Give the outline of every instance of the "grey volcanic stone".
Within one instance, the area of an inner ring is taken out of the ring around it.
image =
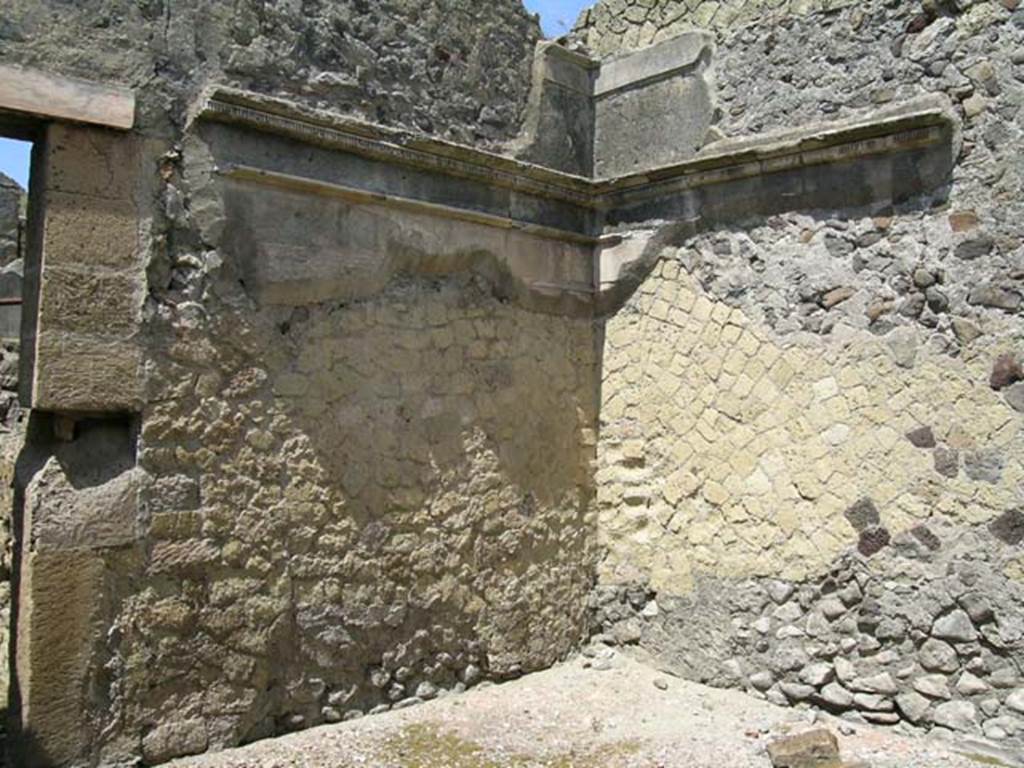
[[[889,531],[884,527],[876,526],[861,532],[858,541],[857,547],[859,552],[866,557],[870,557],[880,552],[889,545],[891,538]]]
[[[438,689],[436,685],[429,681],[423,681],[416,687],[415,696],[424,700],[428,700],[436,697],[438,693]]]
[[[896,704],[900,712],[912,723],[918,723],[925,719],[925,717],[931,705],[930,700],[915,692],[907,692],[901,694],[896,697]]]
[[[948,681],[945,675],[935,675],[922,676],[913,681],[913,686],[915,690],[923,694],[932,698],[943,699],[950,699],[951,695],[948,685]]]
[[[956,690],[962,695],[967,696],[971,696],[986,692],[991,690],[991,686],[979,678],[969,672],[965,671],[960,677],[956,685]]]
[[[883,672],[872,676],[855,678],[850,686],[854,691],[887,694],[892,695],[897,693],[898,687],[896,683],[888,672]]]
[[[780,605],[786,602],[795,593],[795,588],[791,583],[782,581],[770,581],[767,586],[767,590],[770,597],[775,603]]]
[[[937,706],[932,714],[931,718],[934,723],[958,731],[969,731],[977,726],[977,714],[975,706],[969,702],[961,701],[949,701]]]
[[[894,707],[892,699],[882,695],[866,693],[856,693],[854,696],[854,704],[859,709],[871,711],[891,711]]]
[[[958,658],[954,649],[948,644],[940,640],[931,638],[922,645],[918,657],[922,667],[928,670],[948,672],[955,671],[958,667]]]
[[[468,664],[462,671],[460,675],[461,682],[468,686],[473,684],[480,680],[482,676],[482,672],[480,668],[473,664]]]
[[[966,260],[973,260],[989,254],[992,250],[994,246],[994,240],[989,235],[981,234],[961,242],[956,248],[956,256],[961,259]]]
[[[994,484],[1000,482],[1004,465],[1004,459],[1001,453],[994,449],[979,449],[965,453],[964,470],[972,480],[988,482]]]
[[[807,653],[799,644],[793,643],[794,644],[783,645],[777,649],[770,662],[772,669],[779,673],[801,669],[808,663],[809,659]]]
[[[845,511],[845,516],[856,531],[863,531],[873,526],[879,525],[880,519],[878,510],[873,501],[869,498],[864,498],[854,504]]]
[[[910,431],[906,435],[907,439],[916,447],[921,448],[934,448],[936,445],[934,434],[930,426],[923,426]]]
[[[1024,412],[1024,382],[1017,382],[1004,390],[1004,396],[1008,404],[1015,410],[1019,412]]]
[[[1024,713],[1024,688],[1013,691],[1007,698],[1005,704],[1007,707],[1017,712]]]
[[[1021,294],[1014,290],[992,283],[984,283],[971,289],[967,299],[970,304],[1010,311],[1015,311],[1021,306],[1022,300]]]
[[[624,645],[634,644],[639,642],[642,636],[642,626],[639,619],[631,618],[624,621],[616,623],[612,630],[612,634],[614,639],[617,644]]]
[[[869,722],[877,724],[890,725],[895,725],[900,721],[900,717],[898,713],[894,712],[882,712],[862,711],[860,714]]]
[[[861,601],[863,593],[856,581],[850,581],[838,594],[843,603],[848,606],[852,606]]]
[[[831,664],[823,662],[817,662],[809,665],[802,670],[800,674],[800,678],[803,682],[816,687],[820,687],[831,681],[834,677],[834,670]]]
[[[822,690],[820,695],[822,700],[827,704],[839,708],[848,708],[852,706],[854,701],[854,697],[852,693],[842,686],[834,682],[826,685]]]
[[[1024,368],[1013,354],[1002,354],[995,360],[990,377],[990,388],[999,391],[1024,378]]]
[[[923,525],[913,527],[910,532],[913,537],[931,551],[937,551],[941,548],[942,542],[927,526]]]
[[[794,602],[789,602],[776,609],[772,614],[774,618],[781,622],[787,623],[794,622],[802,616],[803,612],[798,603]]]
[[[934,273],[924,268],[917,268],[913,273],[913,281],[915,286],[921,289],[925,289],[935,284],[937,279]]]
[[[1015,687],[1020,681],[1020,677],[1016,669],[1010,666],[1004,666],[997,669],[989,676],[988,681],[994,688],[1006,689]]]
[[[964,318],[954,318],[951,323],[954,334],[961,344],[969,344],[981,336],[982,332],[977,325]]]
[[[936,620],[932,628],[932,635],[941,639],[957,642],[971,642],[977,639],[978,635],[976,629],[965,611],[958,609]]]
[[[975,624],[984,624],[992,621],[994,614],[992,611],[992,603],[986,596],[975,592],[970,592],[958,599],[958,601]]]
[[[784,682],[779,685],[780,689],[790,701],[804,701],[808,699],[816,692],[813,686],[796,683]]]
[[[756,689],[762,691],[767,691],[774,683],[774,677],[771,672],[763,670],[752,674],[749,679],[751,685]]]
[[[839,598],[830,596],[819,603],[818,608],[824,616],[830,620],[834,620],[846,613],[847,608]]]
[[[844,683],[849,685],[852,680],[856,678],[856,669],[852,662],[844,658],[837,658],[834,663],[835,671],[838,678]]]
[[[989,524],[989,529],[994,536],[1005,543],[1014,546],[1024,541],[1024,512],[1018,509],[1014,509],[1005,512]]]

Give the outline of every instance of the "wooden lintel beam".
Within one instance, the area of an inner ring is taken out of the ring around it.
[[[0,64],[0,110],[17,113],[48,120],[63,120],[97,125],[128,131],[134,126],[135,110],[135,96],[130,89],[50,74],[42,71]]]

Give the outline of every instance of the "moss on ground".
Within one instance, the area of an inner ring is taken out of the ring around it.
[[[386,757],[392,764],[401,768],[614,768],[625,763],[626,759],[637,751],[639,744],[633,741],[623,741],[597,747],[584,753],[559,754],[542,756],[529,756],[515,753],[495,752],[473,742],[428,724],[411,724],[385,742]]]

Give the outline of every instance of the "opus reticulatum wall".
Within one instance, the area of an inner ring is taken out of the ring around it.
[[[598,487],[602,559],[594,602],[597,627],[619,642],[640,643],[682,674],[718,684],[742,687],[781,703],[808,703],[875,722],[950,729],[1002,739],[1024,735],[1024,694],[1020,693],[1024,624],[1021,548],[1024,514],[1024,384],[1020,380],[1022,281],[1020,113],[1024,98],[1024,14],[1015,3],[871,3],[832,9],[820,4],[604,3],[584,15],[576,35],[605,54],[659,39],[655,19],[668,19],[662,29],[709,25],[716,34],[717,121],[712,138],[769,130],[927,92],[946,93],[963,119],[962,140],[950,183],[914,199],[767,216],[751,213],[711,232],[678,238],[651,258],[651,269],[604,329]]]

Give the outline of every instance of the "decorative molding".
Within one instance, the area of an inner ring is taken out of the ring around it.
[[[829,123],[795,131],[717,142],[687,161],[636,174],[595,180],[555,171],[495,154],[423,136],[414,135],[324,113],[311,114],[290,102],[219,88],[206,96],[197,114],[198,118],[241,125],[399,165],[428,169],[447,176],[473,179],[491,186],[507,188],[592,209],[607,209],[616,196],[629,195],[630,202],[670,191],[674,182],[678,188],[687,189],[763,174],[914,149],[942,142],[953,125],[953,119],[938,99],[928,98],[909,103],[902,108],[860,121]]]
[[[234,180],[339,198],[357,204],[374,205],[442,218],[458,220],[504,230],[515,230],[542,238],[592,246],[598,243],[598,237],[583,235],[568,230],[534,224],[514,219],[401,196],[368,191],[354,187],[242,165],[229,165],[217,170],[220,175]]]
[[[819,166],[848,163],[863,158],[913,151],[953,141],[957,124],[948,104],[939,97],[926,97],[855,120],[818,125],[798,130],[716,142],[691,159],[651,170],[607,179],[589,179],[448,142],[303,108],[291,102],[219,87],[206,95],[192,118],[236,125],[375,160],[399,168],[413,168],[445,178],[468,179],[485,187],[513,190],[539,202],[554,201],[582,212],[611,213],[713,185]],[[252,182],[302,189],[313,193],[339,196],[357,202],[389,206],[506,229],[517,229],[543,238],[593,245],[600,231],[584,230],[586,217],[566,221],[565,226],[523,221],[499,211],[485,211],[374,191],[242,165],[222,168],[223,175]]]
[[[605,210],[631,206],[642,202],[712,185],[803,168],[840,163],[875,156],[918,149],[938,144],[944,139],[945,129],[940,124],[868,138],[818,147],[786,147],[776,153],[724,153],[691,161],[635,177],[620,177],[598,185],[598,207]]]
[[[238,103],[245,98],[235,91],[225,100],[225,91],[218,91],[206,100],[198,115],[202,118],[241,125],[393,164],[426,169],[447,176],[472,179],[492,186],[511,189],[584,207],[594,207],[589,180],[440,140],[416,137],[370,124],[336,118],[327,121],[293,110],[289,115],[259,107],[265,100]],[[285,102],[276,102],[279,107],[293,106]]]

